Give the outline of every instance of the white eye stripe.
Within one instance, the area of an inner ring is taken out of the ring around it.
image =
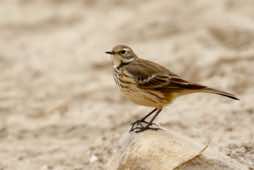
[[[123,52],[123,54],[128,52],[131,51],[127,48],[123,48],[120,52]]]

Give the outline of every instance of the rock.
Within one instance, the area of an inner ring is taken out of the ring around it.
[[[221,157],[221,155],[219,159],[217,153],[213,155],[214,154],[209,153],[209,156],[202,154],[208,146],[197,143],[189,138],[168,130],[164,130],[154,131],[149,130],[141,133],[128,133],[124,134],[115,148],[112,158],[109,162],[107,166],[107,170],[188,170],[205,170],[239,170],[239,166],[233,160],[233,162]],[[240,170],[244,170],[242,164]]]

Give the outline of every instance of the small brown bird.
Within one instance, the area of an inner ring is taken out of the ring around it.
[[[130,131],[141,132],[145,130],[150,129],[157,130],[158,128],[153,128],[154,123],[152,123],[165,106],[172,102],[175,98],[187,94],[203,92],[216,94],[228,97],[232,99],[240,100],[233,95],[229,93],[215,89],[202,85],[190,82],[183,79],[177,75],[173,73],[166,68],[154,62],[139,58],[134,52],[131,48],[125,45],[117,45],[111,51],[107,51],[106,53],[112,55],[113,65],[113,76],[116,83],[120,88],[121,92],[129,99],[135,103],[140,105],[147,106],[155,108],[141,119],[134,122],[131,127]],[[145,120],[152,115],[152,117],[149,121]]]

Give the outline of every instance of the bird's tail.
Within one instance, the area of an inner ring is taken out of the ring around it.
[[[215,89],[207,87],[207,86],[202,85],[194,83],[191,83],[187,81],[180,78],[171,78],[170,81],[170,85],[181,89],[184,89],[184,93],[188,94],[189,93],[195,93],[202,92],[216,94],[230,98],[236,100],[240,100],[237,97],[230,93]]]
[[[202,88],[202,92],[211,93],[216,94],[230,98],[235,100],[239,100],[239,98],[238,98],[234,95],[230,93],[215,89],[207,87],[203,89]]]

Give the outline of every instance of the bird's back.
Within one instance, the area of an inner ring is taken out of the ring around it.
[[[172,98],[172,96],[178,96],[191,93],[202,92],[218,94],[224,96],[234,99],[238,99],[235,96],[229,93],[218,90],[202,85],[195,83],[190,82],[183,79],[179,76],[175,74],[163,66],[154,62],[147,60],[139,58],[124,67],[123,65],[123,70],[125,70],[125,74],[128,74],[135,82],[138,88],[153,91],[162,93],[166,98]]]

